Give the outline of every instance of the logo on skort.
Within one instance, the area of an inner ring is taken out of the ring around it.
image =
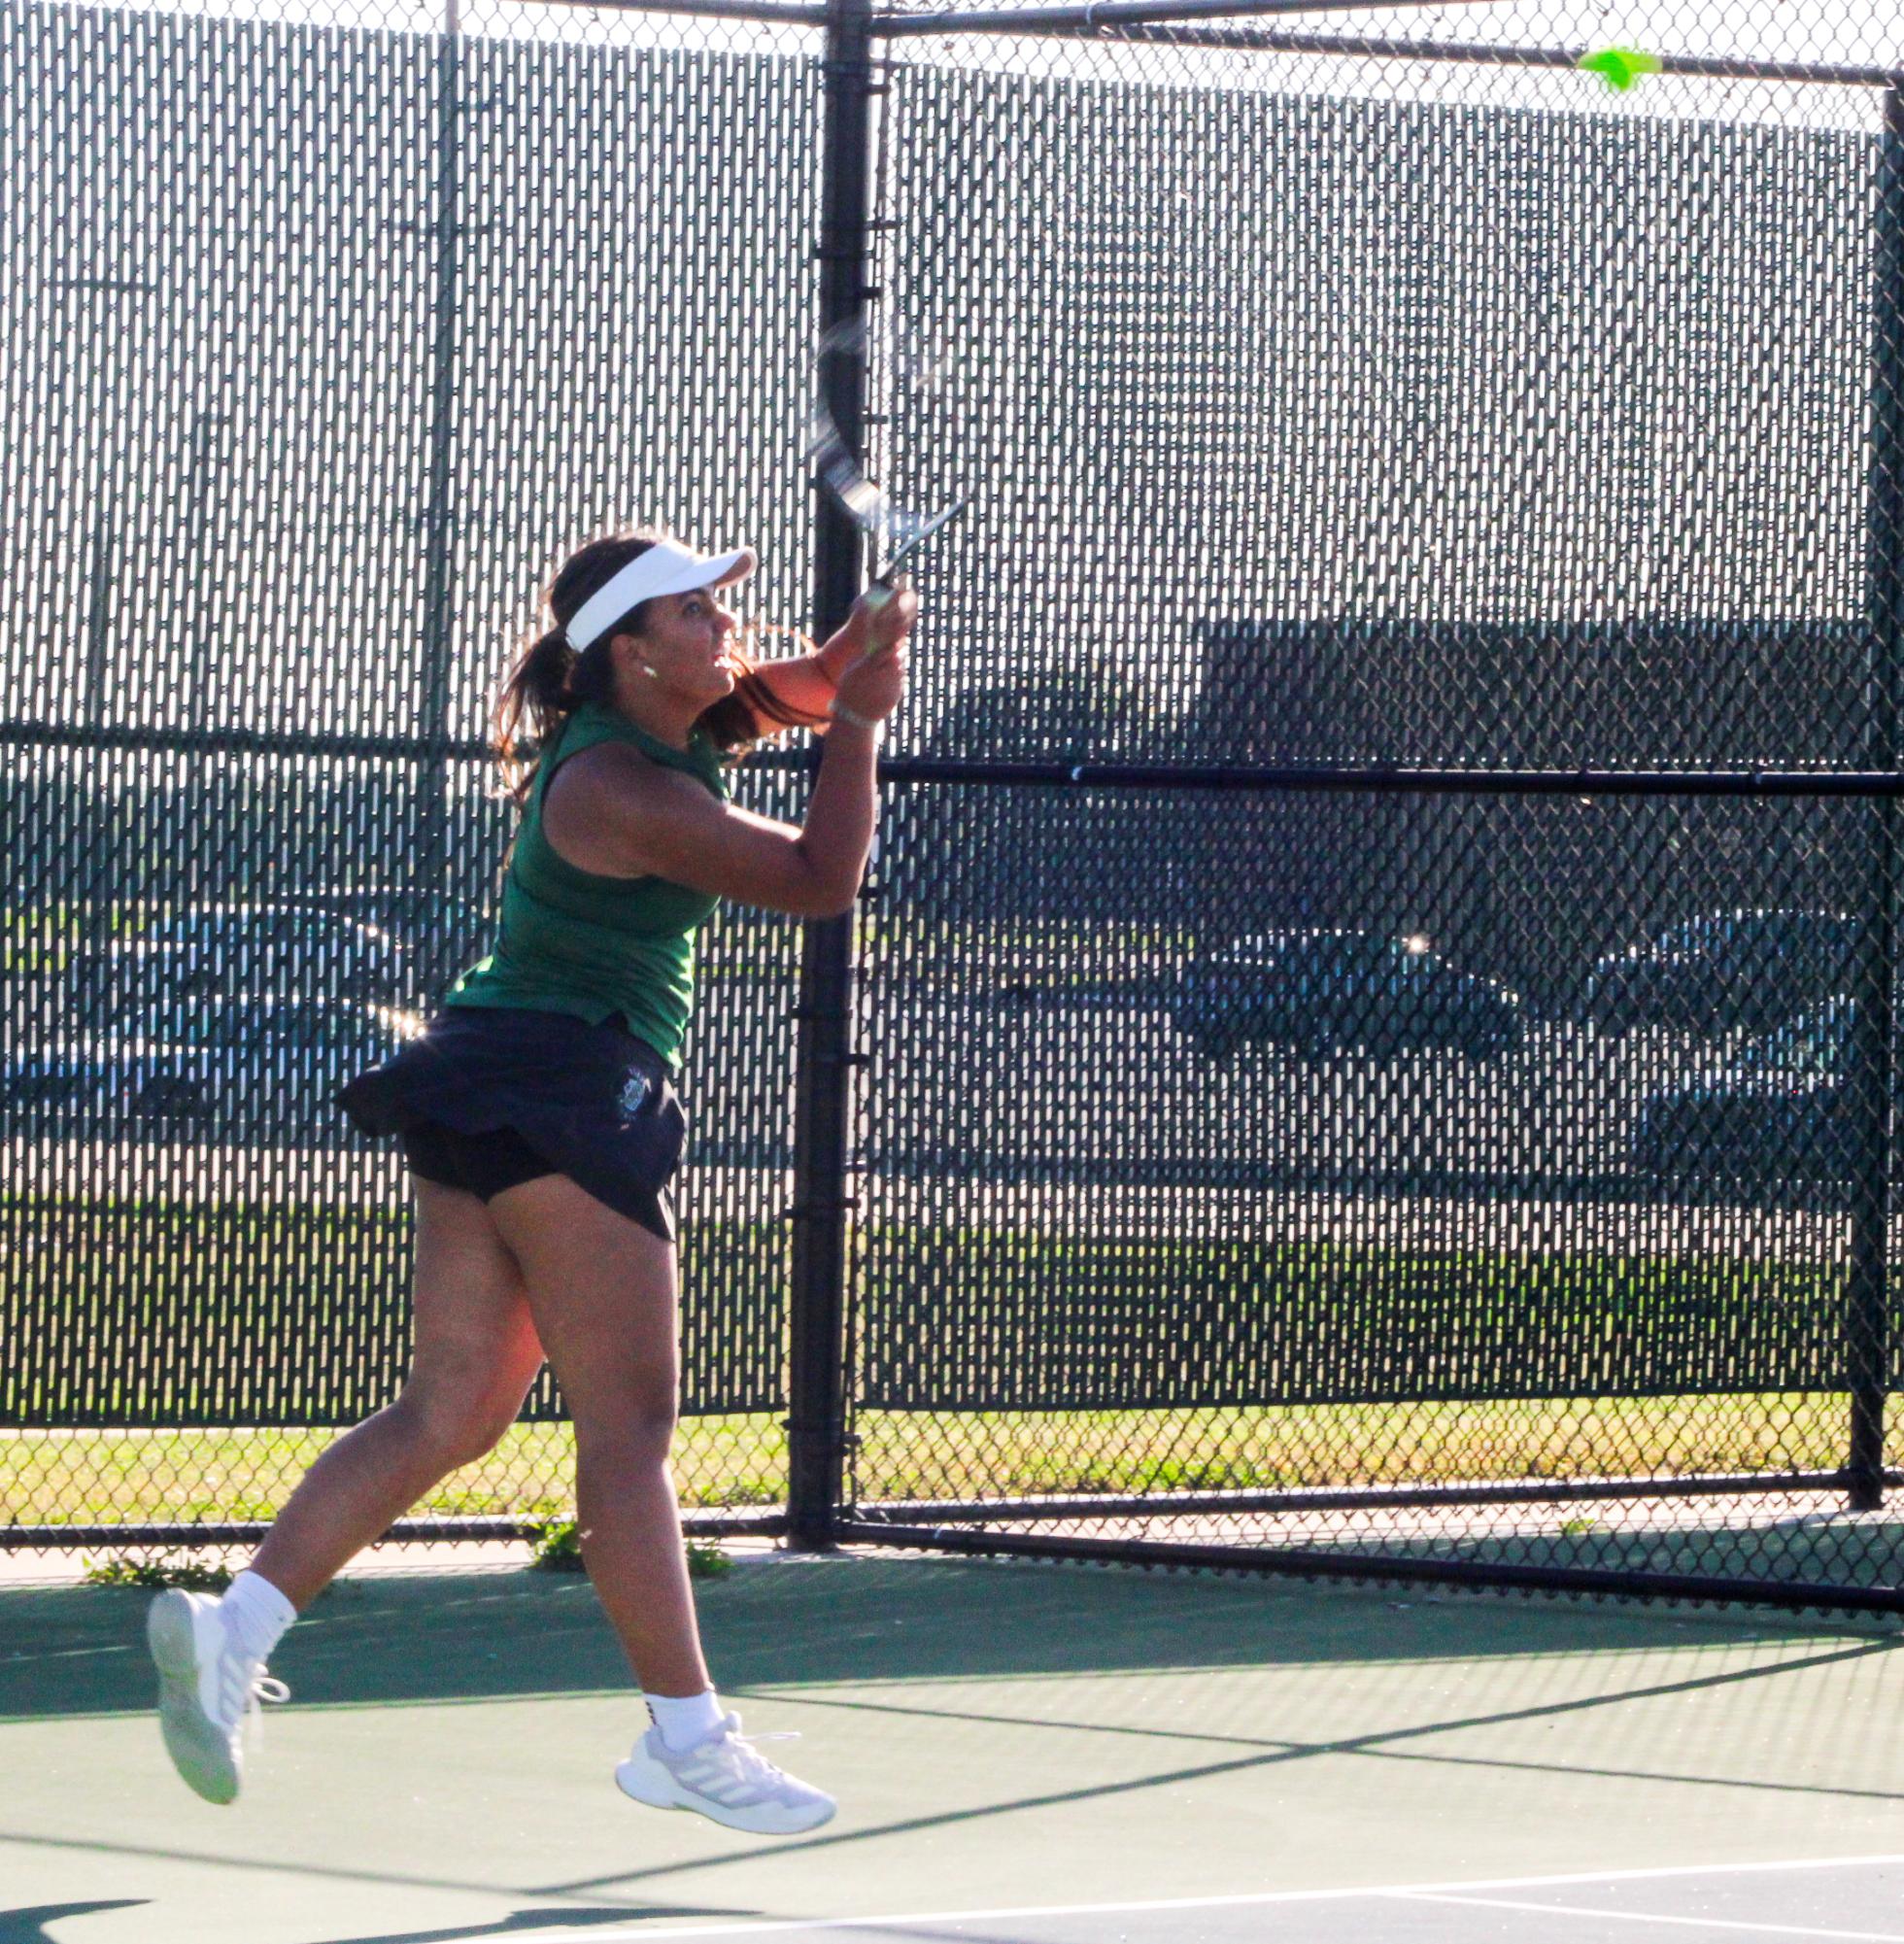
[[[641,1068],[629,1069],[617,1103],[619,1110],[625,1119],[631,1119],[639,1113],[648,1100],[653,1089],[652,1077]]]

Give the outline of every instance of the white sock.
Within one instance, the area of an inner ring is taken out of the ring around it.
[[[696,1695],[678,1698],[644,1693],[646,1705],[666,1748],[673,1753],[682,1753],[709,1737],[720,1727],[723,1716],[715,1691],[711,1688]]]
[[[220,1614],[242,1652],[249,1657],[264,1662],[297,1616],[295,1609],[275,1586],[249,1569],[239,1572],[221,1599]]]

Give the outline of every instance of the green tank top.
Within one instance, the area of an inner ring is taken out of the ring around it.
[[[623,879],[581,870],[558,856],[543,833],[542,810],[548,785],[561,764],[600,742],[626,741],[659,764],[686,771],[725,802],[730,795],[729,774],[716,744],[697,727],[685,753],[669,746],[609,707],[591,701],[570,714],[540,760],[504,873],[498,936],[493,953],[458,978],[444,1004],[565,1011],[595,1025],[618,1015],[675,1069],[694,997],[695,934],[720,904],[717,897],[654,875]]]

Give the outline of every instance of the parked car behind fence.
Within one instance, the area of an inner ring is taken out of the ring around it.
[[[1853,991],[1860,923],[1847,914],[1797,909],[1739,909],[1705,914],[1675,926],[1647,942],[1598,959],[1582,994],[1583,1016],[1610,1032],[1622,1033],[1649,1025],[1717,1036],[1736,1031],[1764,1032],[1836,993]]]
[[[206,904],[166,914],[130,933],[77,955],[68,972],[69,1001],[79,1020],[98,1027],[170,998],[210,993],[263,993],[402,1006],[417,998],[415,971],[399,942],[379,928],[338,914],[269,904]]]
[[[1656,1186],[1669,1191],[1737,1193],[1763,1200],[1825,1184],[1849,1187],[1862,1157],[1863,1139],[1852,1075],[1857,1005],[1838,994],[1745,1045],[1724,1065],[1654,1093],[1644,1103],[1632,1130],[1628,1160],[1635,1171]]]
[[[325,912],[374,927],[394,940],[408,959],[413,978],[413,997],[434,1005],[455,979],[489,951],[493,927],[486,913],[468,900],[404,885],[373,884],[288,893],[278,902],[292,909]]]
[[[173,1002],[121,1021],[119,1028],[47,1042],[10,1054],[0,1065],[0,1106],[19,1116],[45,1115],[65,1131],[106,1132],[161,1125],[242,1138],[347,1130],[332,1095],[357,1072],[388,1057],[422,1027],[422,1015],[353,1001],[286,999],[266,995]]]
[[[128,938],[75,953],[55,988],[55,1008],[67,1032],[78,1034],[110,1030],[116,1022],[146,1012],[163,1004],[197,995],[215,995],[225,982],[224,971],[212,956],[193,946]]]
[[[1351,1047],[1377,1058],[1414,1047],[1449,1047],[1482,1058],[1520,1044],[1525,1028],[1519,996],[1491,980],[1454,970],[1418,938],[1395,938],[1362,931],[1279,931],[1239,940],[1225,951],[1186,966],[1172,1004],[1173,1021],[1200,1051],[1219,1058],[1251,1040],[1286,1044],[1312,1058]]]

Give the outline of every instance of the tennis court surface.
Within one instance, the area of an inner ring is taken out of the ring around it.
[[[426,1944],[463,1938],[986,1939],[986,1944],[1228,1944],[1232,1940],[1904,1938],[1904,1663],[1894,1623],[1772,1615],[975,1561],[861,1557],[746,1561],[700,1590],[711,1659],[749,1731],[799,1730],[783,1759],[840,1795],[838,1820],[808,1837],[769,1843],[624,1802],[609,1774],[638,1720],[611,1635],[579,1578],[469,1572],[340,1582],[288,1640],[275,1662],[294,1700],[269,1715],[244,1801],[221,1811],[187,1795],[166,1765],[148,1706],[142,1593],[86,1586],[0,1590],[0,1944]]]

